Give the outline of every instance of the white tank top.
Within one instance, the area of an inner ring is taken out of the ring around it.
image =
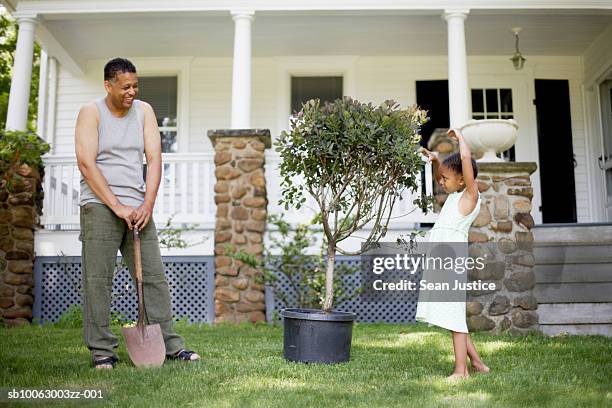
[[[144,133],[144,113],[140,100],[135,100],[126,115],[120,118],[113,115],[107,106],[103,97],[95,101],[99,114],[98,139],[98,149],[96,164],[106,179],[111,190],[122,204],[135,207],[140,206],[144,200],[145,182],[143,175]],[[80,205],[92,202],[103,203],[90,188],[81,175],[80,188],[81,186]]]

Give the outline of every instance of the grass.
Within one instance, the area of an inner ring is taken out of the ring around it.
[[[548,338],[540,335],[518,337],[475,334],[473,338],[485,361],[494,371],[488,375],[474,375],[470,379],[451,384],[443,380],[452,368],[452,346],[448,332],[421,325],[355,324],[351,362],[338,365],[307,365],[286,362],[282,356],[282,328],[264,325],[248,326],[200,326],[180,323],[177,330],[185,336],[188,346],[204,356],[201,363],[168,362],[161,369],[137,369],[132,367],[123,344],[119,350],[121,361],[115,370],[96,371],[91,368],[88,350],[84,347],[80,329],[35,326],[0,330],[0,387],[25,387],[41,389],[101,389],[105,392],[104,405],[139,407],[358,407],[440,407],[447,406],[492,407],[573,407],[612,406],[612,339],[597,336]]]

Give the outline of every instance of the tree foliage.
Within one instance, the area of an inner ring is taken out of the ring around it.
[[[317,203],[320,220],[328,245],[327,256],[326,293],[325,310],[330,311],[332,307],[335,251],[348,255],[357,255],[365,251],[385,236],[393,208],[406,191],[417,191],[423,167],[423,160],[419,152],[420,128],[427,120],[426,112],[414,107],[402,109],[393,101],[386,101],[379,106],[361,103],[348,97],[321,105],[320,100],[311,100],[304,104],[296,119],[292,120],[290,132],[283,132],[274,145],[282,160],[280,167],[282,196],[279,204],[299,209],[306,201],[306,194],[312,196]],[[366,226],[370,232],[358,251],[343,250],[338,244]],[[431,201],[429,197],[418,196],[414,203],[425,211]]]

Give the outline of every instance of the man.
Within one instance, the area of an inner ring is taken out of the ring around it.
[[[138,228],[141,241],[145,311],[150,324],[159,323],[164,337],[167,358],[194,361],[201,357],[196,353],[185,349],[183,340],[173,329],[169,289],[165,278],[156,229],[151,217],[161,177],[161,142],[156,118],[151,106],[145,102],[137,100],[138,82],[135,66],[127,59],[117,58],[108,62],[104,68],[104,85],[107,95],[82,107],[78,115],[75,138],[77,162],[82,175],[81,182],[80,215],[82,248],[84,336],[85,343],[91,351],[95,368],[113,368],[118,359],[115,350],[119,339],[109,331],[109,320],[113,273],[117,252],[121,251],[131,273],[134,277],[133,240],[132,228]],[[146,184],[143,178],[143,152],[147,158]]]

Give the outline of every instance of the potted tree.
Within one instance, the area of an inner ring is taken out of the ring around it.
[[[318,220],[321,224],[326,244],[325,298],[322,310],[312,309],[285,309],[281,314],[284,319],[284,357],[292,361],[332,363],[349,361],[354,313],[333,310],[334,292],[334,273],[336,253],[347,255],[360,255],[385,236],[394,206],[407,190],[417,191],[423,163],[420,152],[420,127],[427,119],[426,112],[414,107],[402,110],[394,101],[386,101],[378,106],[362,103],[347,97],[330,103],[321,104],[319,100],[309,100],[291,123],[290,130],[282,133],[275,143],[275,149],[282,158],[280,168],[282,197],[279,203],[287,209],[290,205],[298,210],[306,201],[306,193],[313,197],[318,207]],[[354,252],[344,249],[339,245],[361,229],[369,231],[360,248]],[[431,199],[419,197],[414,203],[425,210]]]

